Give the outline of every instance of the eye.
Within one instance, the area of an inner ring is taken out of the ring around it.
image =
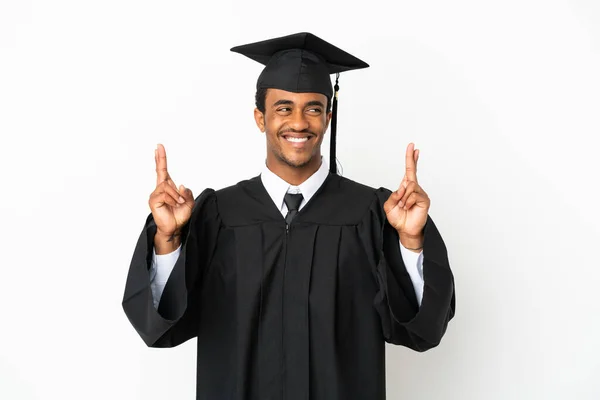
[[[278,112],[290,112],[291,110],[291,108],[289,107],[281,107],[276,110]]]
[[[312,107],[314,108],[309,108],[307,111],[312,114],[318,114],[322,113],[322,109],[318,107]]]

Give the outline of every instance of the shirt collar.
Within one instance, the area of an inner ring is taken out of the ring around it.
[[[325,181],[329,172],[326,161],[322,159],[321,164],[318,170],[300,185],[296,186],[291,185],[267,168],[266,162],[261,173],[261,180],[263,185],[278,208],[284,212],[284,197],[286,193],[301,193],[303,196],[303,200],[299,207],[300,209],[309,201],[322,185]]]

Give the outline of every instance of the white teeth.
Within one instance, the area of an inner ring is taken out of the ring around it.
[[[308,140],[308,137],[301,138],[291,137],[286,137],[286,141],[287,140],[291,142],[304,142]]]

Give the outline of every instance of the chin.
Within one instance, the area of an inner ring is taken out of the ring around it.
[[[305,167],[310,164],[311,159],[308,160],[292,160],[294,161],[287,160],[285,161],[288,165],[293,167],[296,168],[301,168]]]
[[[302,168],[310,164],[313,158],[312,156],[307,158],[301,158],[287,157],[284,155],[280,155],[279,159],[284,163],[289,166],[296,168]]]

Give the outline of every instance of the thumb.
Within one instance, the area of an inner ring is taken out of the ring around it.
[[[179,190],[179,191],[184,199],[186,200],[186,202],[192,201],[193,203],[194,199],[193,194],[191,190],[192,189],[187,188],[183,185],[180,185]]]

